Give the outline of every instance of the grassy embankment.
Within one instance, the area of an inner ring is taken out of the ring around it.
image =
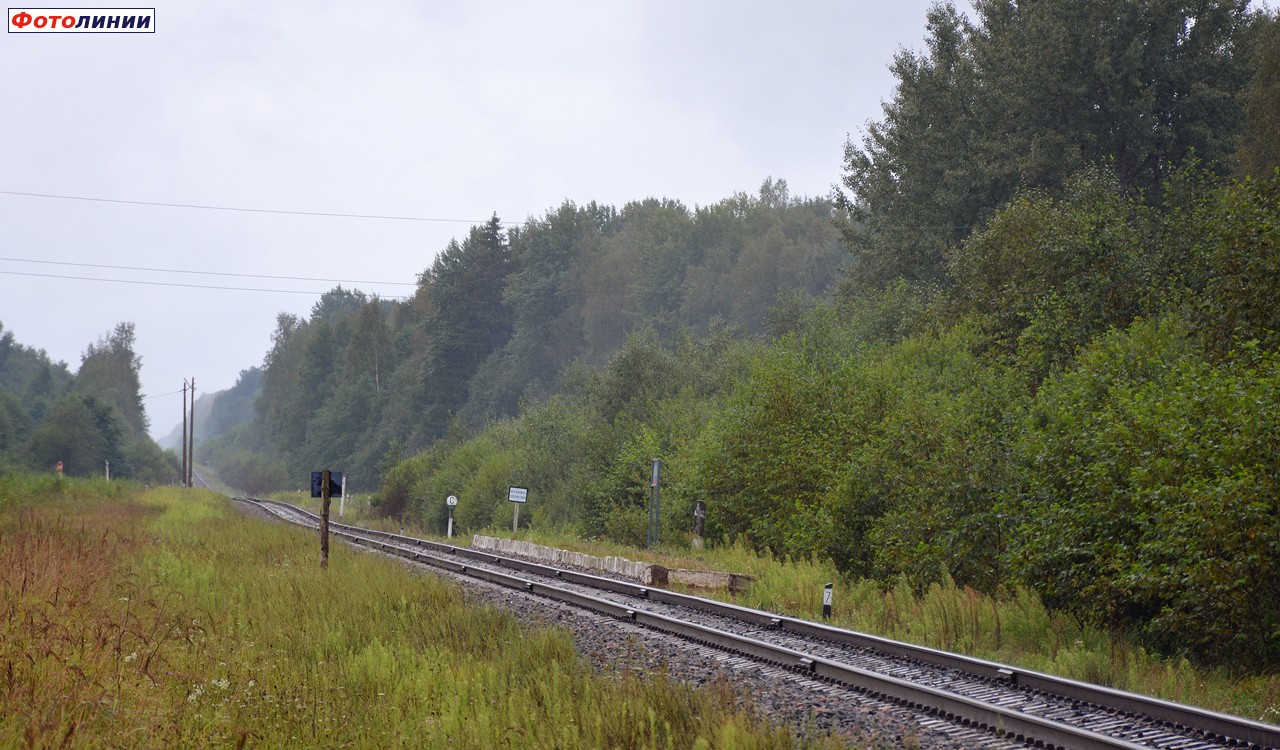
[[[732,599],[738,604],[813,619],[820,619],[822,588],[826,582],[835,582],[836,600],[832,624],[905,641],[959,652],[1055,674],[1280,724],[1280,675],[1265,673],[1240,675],[1154,655],[1127,639],[1086,626],[1071,618],[1048,612],[1035,594],[1023,588],[996,598],[950,584],[936,585],[921,594],[902,584],[886,592],[874,583],[841,576],[830,563],[778,560],[740,545],[714,548],[698,553],[668,545],[657,553],[608,543],[586,542],[559,533],[523,530],[518,537],[541,544],[599,555],[613,555],[678,567],[732,571],[752,575],[757,580],[746,594]],[[389,529],[399,524],[385,519],[366,518],[350,509],[369,506],[349,503],[346,521]],[[279,495],[279,499],[319,510],[319,502],[296,493]],[[509,529],[489,529],[484,533],[511,537]],[[406,526],[405,531],[422,535],[421,529]],[[438,540],[439,534],[424,534]]]
[[[583,664],[563,631],[523,627],[506,613],[464,605],[459,589],[381,558],[334,545],[329,570],[319,570],[314,535],[245,517],[211,492],[166,488],[142,493],[119,484],[5,477],[0,513],[0,746],[248,747],[792,747],[802,743],[741,711],[728,688],[698,689],[671,684],[663,677],[608,679]]]

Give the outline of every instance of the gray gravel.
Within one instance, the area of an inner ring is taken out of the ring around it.
[[[541,597],[387,555],[403,564],[457,582],[471,602],[509,611],[523,624],[561,627],[571,633],[579,652],[600,672],[620,676],[627,672],[640,676],[664,674],[670,679],[695,686],[713,683],[730,687],[739,697],[739,705],[777,725],[785,725],[799,737],[832,731],[854,747],[887,748],[1023,748],[1024,744],[1001,741],[984,732],[970,730],[842,687],[814,680],[800,674],[733,655],[611,617],[595,614]]]
[[[945,721],[872,698],[843,687],[813,680],[803,675],[756,662],[606,616],[595,614],[547,599],[388,555],[399,563],[457,582],[470,601],[508,611],[522,624],[561,627],[571,633],[578,650],[599,672],[619,676],[628,673],[642,676],[665,674],[669,679],[696,686],[716,683],[734,690],[741,706],[777,725],[788,726],[799,738],[832,731],[854,747],[889,748],[1018,748],[1026,745],[1001,741],[981,731],[968,730]],[[233,505],[257,517],[275,517],[250,504],[237,502]],[[354,545],[358,550],[369,551],[366,547]]]

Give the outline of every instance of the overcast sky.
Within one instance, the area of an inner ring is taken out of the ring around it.
[[[523,221],[569,200],[620,205],[653,195],[702,206],[759,186],[766,177],[785,178],[795,195],[826,196],[841,177],[842,147],[851,133],[856,139],[893,91],[888,66],[896,49],[923,47],[927,2],[594,0],[590,2],[217,2],[162,3],[156,9],[155,34],[7,34],[0,42],[0,86],[8,115],[0,119],[0,190],[134,201],[477,221]],[[23,343],[78,368],[85,347],[122,321],[134,322],[153,435],[166,434],[181,418],[182,378],[195,376],[201,394],[229,388],[241,370],[261,363],[278,312],[307,315],[317,294],[220,290],[38,277],[16,273],[313,292],[329,290],[331,282],[165,273],[74,264],[330,279],[384,296],[404,296],[440,249],[469,226],[457,221],[394,221],[157,207],[0,194],[0,321]]]

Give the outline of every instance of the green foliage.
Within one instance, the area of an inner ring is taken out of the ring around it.
[[[1023,577],[1040,591],[1051,606],[1064,608],[1087,620],[1138,632],[1154,647],[1259,668],[1280,663],[1280,570],[1275,563],[1280,546],[1280,477],[1277,473],[1276,405],[1280,395],[1280,361],[1274,353],[1254,355],[1232,363],[1212,364],[1199,354],[1185,327],[1175,321],[1137,323],[1129,330],[1105,335],[1082,355],[1074,368],[1046,382],[1037,398],[1019,451],[1027,466],[1024,489],[1017,493],[1011,510],[1022,522],[1009,556]]]
[[[463,243],[451,241],[420,281],[433,306],[421,326],[425,344],[416,390],[417,406],[422,424],[417,437],[433,439],[444,435],[453,417],[468,401],[467,384],[488,357],[502,347],[512,334],[512,314],[502,296],[507,277],[514,268],[510,245],[495,215],[487,224],[473,228]]]
[[[830,558],[842,569],[890,581],[903,572],[918,586],[951,574],[967,584],[993,588],[1002,581],[998,564],[1003,537],[994,504],[1009,469],[1005,446],[1022,385],[1012,373],[987,363],[976,352],[986,341],[970,328],[960,327],[939,335],[921,334],[894,346],[879,345],[852,356],[829,356],[825,361],[805,353],[806,342],[796,339],[757,360],[751,371],[712,418],[696,449],[692,491],[706,495],[713,532],[731,537],[742,534],[755,543],[784,556]]]
[[[339,287],[325,294],[306,319],[280,314],[262,370],[253,429],[199,441],[209,460],[241,451],[266,451],[284,462],[289,477],[302,477],[320,465],[341,466],[369,484],[378,478],[378,463],[394,442],[417,451],[442,438],[458,441],[482,431],[488,423],[536,406],[564,388],[576,369],[604,366],[637,332],[650,331],[663,346],[684,346],[692,332],[707,333],[717,342],[764,330],[769,306],[788,299],[805,309],[834,282],[844,261],[828,200],[792,198],[784,181],[768,179],[755,197],[744,194],[692,211],[676,201],[651,199],[615,207],[567,203],[517,227],[506,228],[495,217],[445,248],[422,275],[414,298],[402,303],[383,302]],[[580,507],[589,499],[586,478],[600,469],[575,460],[569,480],[547,478],[554,508]],[[580,426],[617,446],[616,414],[604,414],[605,427],[593,418]],[[216,403],[210,418],[197,423],[222,430],[236,422]],[[239,388],[224,408],[240,414],[248,397]],[[548,474],[532,459],[520,462],[533,474]],[[649,404],[659,396],[622,397]],[[603,380],[595,397],[609,398]]]
[[[385,474],[380,493],[378,512],[390,515],[404,514],[417,519],[439,533],[444,533],[448,516],[447,497],[453,495],[459,498],[454,517],[456,533],[472,532],[505,522],[509,524],[512,512],[508,499],[508,486],[519,485],[514,472],[515,452],[511,445],[511,428],[500,424],[480,436],[455,445],[442,441],[429,450],[402,461]],[[533,512],[523,512],[520,521],[526,526],[532,521]]]
[[[147,421],[139,388],[140,360],[134,352],[134,326],[123,322],[86,349],[79,373],[73,378],[62,363],[54,365],[45,354],[22,346],[0,327],[0,467],[31,467],[48,472],[61,460],[68,475],[102,476],[109,460],[113,477],[163,483],[176,477],[177,467],[146,434]]]
[[[31,454],[33,465],[49,470],[61,460],[65,473],[74,476],[90,476],[103,474],[107,460],[122,458],[123,425],[114,407],[91,395],[82,396],[72,393],[65,396],[54,405],[32,437]]]
[[[652,459],[663,461],[660,537],[668,540],[688,534],[697,493],[690,479],[689,451],[710,419],[722,394],[742,375],[734,364],[750,349],[720,336],[701,341],[683,336],[674,347],[663,346],[652,331],[632,337],[607,365],[580,385],[577,396],[590,418],[593,461],[586,471],[579,472],[593,480],[578,490],[588,499],[580,520],[584,533],[636,544],[647,538],[649,495]]]
[[[65,363],[53,363],[44,351],[32,349],[17,342],[12,331],[6,331],[0,322],[0,393],[7,393],[19,401],[31,423],[38,424],[48,407],[61,397],[70,386],[73,379]]]
[[[1280,282],[1280,171],[1266,181],[1247,180],[1241,183],[1223,186],[1207,195],[1194,214],[1200,225],[1192,224],[1196,268],[1194,274],[1205,283],[1196,298],[1198,323],[1214,353],[1221,357],[1253,342],[1270,352],[1280,348]]]
[[[1226,172],[1242,110],[1235,97],[1243,89],[1251,60],[1243,40],[1250,26],[1245,0],[1153,3],[994,0],[977,4],[975,20],[964,17],[950,5],[936,5],[928,13],[927,53],[900,52],[892,67],[899,86],[881,121],[870,125],[861,144],[847,144],[844,206],[858,222],[848,226],[845,237],[857,255],[853,278],[872,287],[896,278],[940,282],[945,279],[944,251],[956,246],[1020,188],[1058,190],[1070,175],[1089,165],[1110,165],[1124,187],[1154,197],[1173,168],[1193,152],[1218,173]]]
[[[30,417],[17,399],[8,393],[0,392],[0,467],[25,465],[25,453],[32,428]]]
[[[346,290],[340,285],[333,289],[325,292],[313,306],[311,312],[310,321],[317,322],[334,320],[351,315],[368,303],[368,297],[360,290]]]
[[[827,554],[836,521],[819,507],[819,499],[830,484],[854,439],[855,428],[847,419],[843,402],[850,394],[838,374],[821,370],[792,346],[761,354],[751,365],[748,375],[732,390],[723,407],[713,414],[706,431],[693,449],[692,492],[706,498],[711,536],[746,534],[753,542],[781,554],[804,557]]]
[[[197,422],[197,441],[211,440],[224,434],[233,428],[250,421],[254,416],[253,405],[261,389],[263,372],[261,367],[250,367],[240,372],[234,385],[229,389],[217,393],[207,419]]]
[[[494,422],[474,437],[437,441],[431,448],[397,464],[385,474],[378,507],[385,513],[411,515],[432,528],[444,529],[445,510],[441,500],[451,493],[461,498],[455,518],[462,529],[475,530],[488,526],[505,527],[512,512],[505,493],[510,484],[529,488],[530,503],[520,514],[521,523],[578,529],[587,535],[643,543],[648,521],[648,482],[653,458],[664,460],[661,538],[683,540],[690,527],[694,498],[689,482],[686,455],[712,413],[720,394],[741,374],[738,365],[749,347],[723,335],[700,341],[685,335],[673,346],[665,346],[651,330],[634,336],[600,371],[583,367],[570,377],[572,392],[526,409],[518,420]]]
[[[588,516],[589,494],[596,483],[607,448],[600,446],[596,428],[598,421],[592,411],[578,399],[558,395],[535,407],[526,409],[514,424],[516,432],[514,440],[518,454],[516,473],[520,485],[529,487],[539,510],[539,517],[558,527],[579,527]]]
[[[1041,191],[1023,192],[998,212],[983,231],[976,233],[949,257],[949,271],[955,282],[954,301],[961,313],[984,316],[997,346],[1010,353],[1016,352],[1031,371],[1041,376],[1068,363],[1078,347],[1109,327],[1126,325],[1143,310],[1152,290],[1156,252],[1149,252],[1145,238],[1153,233],[1143,205],[1126,197],[1115,173],[1088,168],[1069,180],[1058,200]]]
[[[802,331],[812,338],[818,330],[841,338],[840,349],[849,350],[862,345],[876,343],[896,343],[909,336],[929,329],[937,315],[935,310],[943,296],[938,287],[928,284],[912,284],[900,278],[877,289],[868,289],[844,284],[834,306],[819,306],[808,319],[795,321],[790,328],[770,329],[776,335]],[[831,316],[831,320],[825,321],[819,320],[822,315]]]
[[[998,511],[997,501],[1013,470],[1008,449],[1027,386],[1014,372],[982,358],[978,353],[988,342],[971,327],[959,326],[937,336],[925,335],[907,339],[891,349],[871,353],[858,366],[850,406],[852,423],[864,425],[841,470],[838,484],[825,501],[831,515],[839,521],[831,551],[836,562],[885,582],[904,576],[917,588],[952,577],[960,584],[992,592],[1005,582],[1000,555],[1007,541],[1007,522]]]
[[[375,486],[378,479],[377,463],[391,441],[380,418],[396,392],[394,373],[400,357],[392,342],[387,322],[392,306],[337,287],[312,311],[320,317],[308,322],[286,314],[279,315],[271,349],[261,370],[246,370],[234,389],[219,394],[214,406],[222,425],[233,423],[251,402],[257,412],[253,421],[199,446],[202,454],[230,480],[239,475],[252,477],[258,492],[302,484],[311,471],[327,467],[354,475],[354,488]],[[267,457],[251,458],[245,453],[267,453]],[[257,483],[267,480],[279,482],[266,486]]]
[[[121,452],[118,458],[112,459],[111,472],[113,478],[129,479],[139,483],[154,484],[178,483],[181,471],[179,459],[171,452],[162,451],[158,445],[147,436],[136,436],[125,441],[121,447]]]
[[[1280,164],[1280,15],[1273,12],[1258,15],[1253,70],[1250,81],[1242,93],[1242,98],[1245,120],[1240,139],[1240,149],[1238,155],[1240,173],[1258,179],[1270,179]]]
[[[662,540],[683,544],[695,501],[707,502],[707,535],[855,576],[922,611],[947,642],[968,637],[955,618],[986,618],[966,600],[974,590],[1022,599],[1029,583],[1054,606],[1102,626],[1140,634],[1146,647],[1209,659],[1229,655],[1248,668],[1275,666],[1276,600],[1243,584],[1255,580],[1275,591],[1275,448],[1271,418],[1280,316],[1280,176],[1264,171],[1276,19],[1247,13],[1245,0],[1158,3],[991,0],[976,4],[973,21],[944,4],[930,10],[927,50],[896,57],[897,94],[860,144],[847,146],[845,194],[836,202],[793,198],[782,179],[700,208],[657,197],[614,207],[568,203],[514,228],[493,219],[446,247],[425,272],[411,301],[389,304],[338,288],[320,300],[308,321],[282,314],[263,368],[255,421],[208,443],[209,455],[255,481],[296,485],[322,464],[380,483],[379,511],[443,532],[446,495],[459,495],[457,521],[466,531],[507,524],[506,486],[531,489],[521,520],[615,542],[642,543],[647,525],[649,462],[663,460]],[[1107,672],[1093,643],[1056,648],[1054,660],[1088,676]],[[1224,183],[1239,136],[1244,182]],[[44,364],[43,401],[58,398],[56,369]],[[21,388],[34,389],[41,362],[26,356]],[[822,299],[846,264],[850,271],[834,302]],[[842,259],[834,218],[855,253]],[[0,389],[6,367],[0,338]]]
[[[0,696],[0,745],[46,747],[69,741],[86,746],[231,746],[250,742],[266,747],[427,747],[492,748],[507,745],[566,748],[694,746],[736,748],[836,747],[835,740],[817,734],[800,741],[752,716],[733,691],[676,685],[657,675],[619,677],[596,673],[564,632],[519,621],[504,612],[468,605],[458,587],[337,545],[326,570],[317,568],[313,533],[247,518],[211,494],[167,489],[136,498],[64,481],[52,492],[31,481],[23,489],[43,489],[18,523],[14,512],[0,515],[0,593],[11,616],[0,622],[0,640],[14,657]],[[640,646],[621,642],[603,663],[625,676]],[[59,496],[63,490],[90,497],[74,502]]]
[[[120,323],[109,333],[100,338],[97,343],[88,345],[72,388],[77,392],[93,396],[112,406],[121,421],[121,426],[129,436],[141,436],[146,434],[148,422],[142,402],[139,375],[141,360],[134,351],[135,336],[133,323]]]

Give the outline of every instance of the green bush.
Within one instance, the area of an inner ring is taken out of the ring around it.
[[[1170,320],[1141,323],[1103,337],[1086,351],[1072,370],[1046,382],[1035,402],[1020,449],[1027,483],[1010,507],[1023,520],[1010,551],[1010,562],[1053,606],[1065,609],[1084,619],[1135,632],[1164,653],[1179,652],[1259,668],[1280,665],[1280,471],[1277,408],[1280,404],[1280,356],[1273,353],[1248,357],[1233,363],[1209,363],[1197,350],[1185,325]]]
[[[1006,447],[1019,418],[1025,385],[1014,371],[975,354],[987,340],[970,326],[959,326],[939,336],[917,336],[887,350],[860,366],[860,391],[879,394],[875,401],[866,401],[857,421],[867,424],[860,443],[851,451],[838,484],[827,499],[834,517],[866,530],[861,538],[846,531],[836,560],[863,562],[851,568],[886,583],[903,574],[918,589],[952,576],[958,584],[993,592],[1004,582],[1001,551],[1005,542],[1005,522],[998,511],[998,498],[1014,470]]]

